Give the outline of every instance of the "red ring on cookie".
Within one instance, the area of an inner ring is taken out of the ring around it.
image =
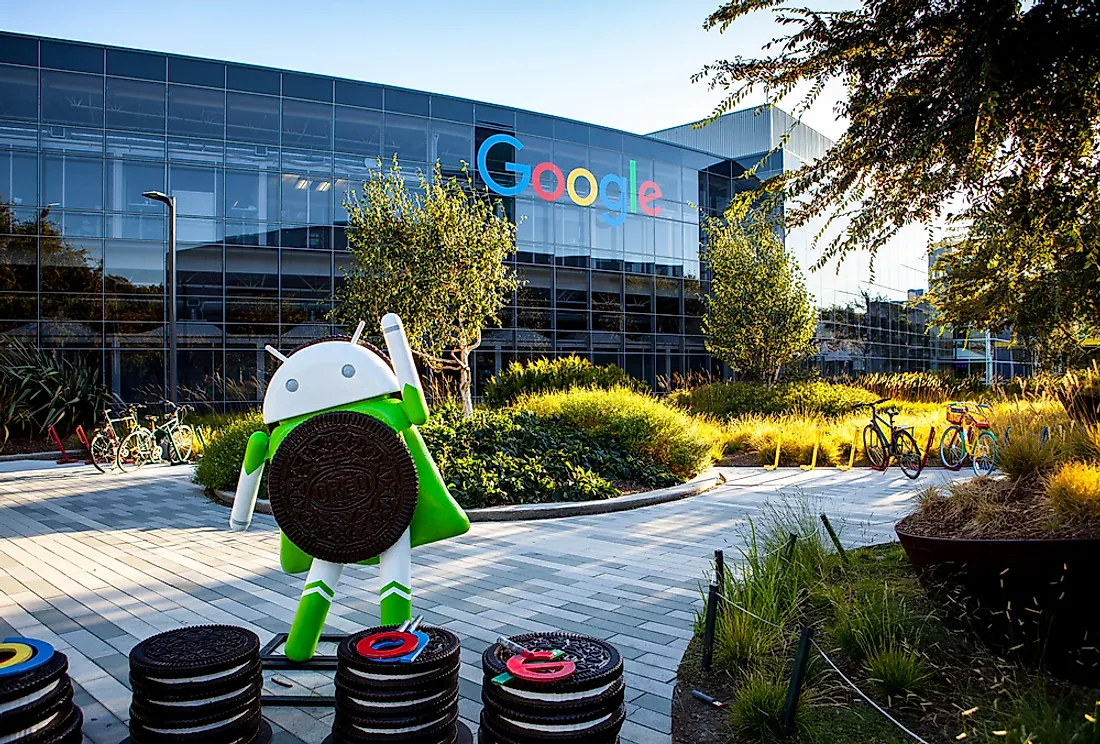
[[[419,640],[413,635],[407,632],[391,631],[383,631],[362,638],[356,645],[356,651],[359,655],[369,659],[386,659],[399,657],[414,651],[418,646]],[[379,643],[397,644],[384,648],[377,648]]]
[[[536,651],[527,656],[517,655],[509,658],[506,664],[508,671],[515,677],[529,681],[538,682],[551,682],[566,679],[574,674],[576,667],[575,662],[565,659],[553,660],[553,653],[549,651]]]

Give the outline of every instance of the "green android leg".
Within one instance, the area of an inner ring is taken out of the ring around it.
[[[380,617],[382,625],[396,625],[412,618],[410,530],[406,529],[396,543],[381,554],[379,561],[382,586],[380,590]]]
[[[315,653],[334,594],[344,565],[315,559],[309,572],[284,650],[286,657],[292,661],[301,662],[309,660]]]
[[[290,540],[284,533],[280,530],[280,562],[282,570],[289,574],[297,574],[309,570],[312,564],[313,558],[295,545]]]

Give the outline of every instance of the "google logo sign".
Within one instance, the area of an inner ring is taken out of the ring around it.
[[[510,134],[496,134],[486,139],[478,149],[477,166],[481,176],[492,191],[503,196],[517,196],[530,185],[541,199],[552,202],[557,200],[566,192],[575,204],[586,207],[592,205],[598,198],[607,209],[600,217],[608,226],[622,225],[628,213],[637,213],[640,208],[645,215],[656,216],[663,210],[651,203],[663,196],[660,188],[652,179],[637,183],[636,161],[629,160],[629,178],[612,173],[606,174],[598,181],[592,172],[582,167],[575,168],[566,176],[558,166],[551,162],[543,162],[533,167],[509,161],[504,164],[504,171],[518,175],[514,186],[503,185],[496,181],[489,172],[487,164],[489,151],[498,144],[511,145],[517,152],[523,149],[522,142]],[[553,189],[547,189],[542,182],[545,174],[553,175]],[[586,181],[587,189],[583,196],[577,189],[578,181]]]

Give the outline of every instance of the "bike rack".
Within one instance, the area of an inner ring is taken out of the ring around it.
[[[56,460],[56,464],[72,464],[81,462],[78,459],[70,457],[66,451],[60,438],[56,431],[55,427],[51,425],[48,430],[50,436],[59,450],[61,455],[61,459]]]
[[[931,451],[936,429],[936,428],[933,424],[930,429],[925,451],[921,463],[921,468],[922,470],[926,467],[927,460]]]
[[[854,434],[850,451],[849,461],[848,461],[847,465],[838,464],[836,469],[843,471],[848,471],[852,469],[858,447],[858,440],[860,429],[857,427]]]
[[[779,465],[780,459],[782,439],[782,430],[778,428],[777,435],[776,453],[773,465],[764,465],[764,469],[768,471],[773,471],[777,469]]]
[[[93,460],[90,443],[85,431],[81,425],[76,425],[75,432],[85,449],[88,455],[83,464],[92,464]]]
[[[821,437],[821,428],[819,423],[816,430],[815,442],[810,465],[800,465],[800,468],[804,471],[813,471],[816,467]]]

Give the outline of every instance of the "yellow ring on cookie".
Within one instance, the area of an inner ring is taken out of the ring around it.
[[[9,658],[0,659],[0,669],[20,664],[32,658],[35,654],[35,649],[28,645],[23,643],[13,642],[0,643],[0,657],[7,653],[14,654]]]

